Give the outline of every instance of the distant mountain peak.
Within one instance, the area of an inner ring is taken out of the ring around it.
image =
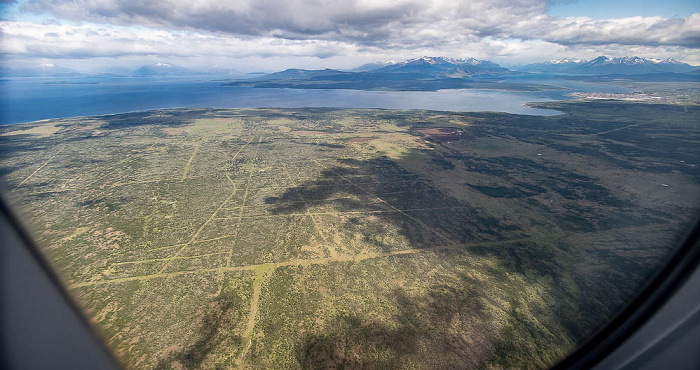
[[[364,72],[388,66],[400,63],[400,61],[395,60],[392,60],[388,61],[382,61],[367,63],[355,68],[351,69],[351,71],[356,72]]]
[[[585,63],[594,64],[599,64],[608,63],[610,60],[611,59],[605,56],[599,56]]]
[[[549,62],[545,62],[547,63],[556,65],[565,64],[584,63],[588,61],[586,59],[578,58],[562,58],[560,59],[550,60]]]
[[[682,62],[680,62],[671,57],[664,59],[649,59],[658,63],[673,64],[685,64]]]
[[[479,60],[478,59],[471,57],[467,57],[469,58],[460,58],[452,59],[456,62],[461,64],[465,64],[478,65],[484,62],[485,61]]]
[[[14,68],[0,67],[0,75],[4,76],[27,77],[69,77],[82,76],[83,74],[72,69],[56,65],[50,62],[44,62],[30,67]]]
[[[612,57],[600,56],[590,61],[590,63],[595,64],[612,64],[627,65],[650,64],[676,63],[678,63],[670,58],[662,60],[658,59],[646,58],[635,56]]]
[[[407,64],[419,62],[423,62],[431,65],[440,64],[450,64],[457,65],[461,64],[478,65],[487,62],[472,57],[464,58],[453,58],[442,56],[433,57],[429,56],[422,56],[424,57],[410,59],[400,62],[395,62],[391,64]]]

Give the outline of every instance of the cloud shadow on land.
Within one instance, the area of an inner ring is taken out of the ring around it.
[[[472,368],[477,366],[494,351],[494,341],[498,334],[491,327],[492,317],[483,305],[478,283],[465,275],[460,275],[455,282],[432,285],[424,295],[413,296],[401,288],[396,288],[387,299],[395,304],[397,312],[389,322],[376,320],[357,313],[338,314],[329,326],[333,329],[329,332],[306,335],[297,342],[296,358],[301,367],[311,369],[336,368],[408,368],[417,364],[433,368]]]
[[[342,214],[342,225],[336,225],[347,233],[362,234],[365,241],[388,251],[392,250],[392,246],[377,241],[377,233],[382,232],[382,225],[396,226],[411,248],[425,248],[455,244],[502,240],[523,236],[519,226],[489,215],[482,209],[468,206],[454,198],[446,195],[417,174],[412,173],[387,158],[378,158],[369,160],[343,159],[321,171],[318,177],[289,188],[281,196],[265,198],[265,202],[272,206],[271,212],[275,214],[304,213],[314,207],[320,206],[325,210]],[[369,225],[363,215],[372,215],[379,219]]]
[[[493,362],[512,367],[539,361],[542,366],[550,365],[562,355],[561,343],[572,343],[577,322],[569,328],[555,312],[579,318],[575,305],[577,300],[568,284],[573,252],[553,243],[519,242],[491,243],[529,237],[521,225],[489,214],[487,210],[468,205],[443,193],[429,182],[386,157],[368,160],[345,159],[326,167],[318,177],[287,189],[282,195],[265,199],[274,214],[304,213],[319,206],[339,212],[347,212],[334,227],[349,235],[361,235],[362,241],[386,252],[410,248],[422,249],[452,245],[452,249],[434,252],[450,273],[442,282],[432,283],[417,294],[397,287],[385,299],[396,307],[397,313],[387,321],[365,316],[360,312],[336,314],[328,332],[309,333],[297,342],[296,359],[303,368],[353,367],[386,368],[404,367],[417,363],[432,368],[453,368],[474,367]],[[529,303],[523,292],[509,285],[514,281],[525,281],[547,286],[536,303]],[[479,267],[480,280],[454,269],[463,266],[465,254],[493,263]],[[407,243],[402,245],[394,245],[381,236],[396,231]],[[367,212],[372,218],[364,218],[357,212]],[[495,325],[496,320],[506,320],[503,326]]]
[[[214,300],[209,302],[209,306],[202,318],[200,328],[197,335],[197,339],[190,345],[178,351],[173,352],[162,358],[154,368],[157,369],[170,369],[179,367],[187,369],[192,369],[201,368],[204,361],[211,352],[215,350],[221,339],[222,330],[229,327],[233,324],[228,317],[241,307],[241,300],[234,295],[224,291]],[[227,333],[227,335],[233,337],[234,348],[239,347],[242,340],[239,335]]]
[[[452,244],[454,248],[434,252],[450,273],[459,274],[460,282],[433,283],[418,293],[397,288],[386,298],[399,312],[386,321],[357,312],[337,314],[328,332],[309,333],[296,344],[297,361],[304,367],[403,367],[413,354],[420,353],[413,361],[433,368],[448,368],[494,364],[508,368],[528,366],[546,367],[558,360],[607,320],[644,281],[643,275],[654,265],[625,257],[600,256],[576,243],[542,234],[545,229],[557,230],[552,234],[596,233],[637,225],[666,224],[671,216],[638,206],[636,201],[615,191],[598,178],[574,170],[557,162],[537,160],[515,155],[481,156],[468,149],[457,151],[438,144],[436,151],[414,150],[405,157],[438,158],[430,163],[445,170],[462,167],[472,175],[466,179],[472,183],[454,183],[455,187],[465,187],[480,197],[469,203],[448,195],[419,174],[385,157],[367,160],[345,159],[326,165],[317,177],[289,188],[279,196],[265,199],[273,214],[304,213],[308,211],[347,212],[332,226],[341,233],[360,237],[363,242],[385,252],[410,248],[421,249]],[[514,137],[525,143],[560,145],[556,148],[568,154],[599,158],[601,154],[585,152],[569,143],[567,135],[599,131],[599,122],[585,117],[522,118],[490,116],[489,125],[469,127],[467,136]],[[478,280],[456,271],[466,256],[484,262],[475,267]],[[491,204],[512,207],[517,217],[504,218]],[[397,245],[380,236],[392,232],[405,240],[405,244]],[[623,166],[611,160],[610,166],[629,168],[636,164],[630,160]],[[502,325],[497,328],[488,326],[498,320]],[[557,201],[562,207],[551,207],[551,200]]]

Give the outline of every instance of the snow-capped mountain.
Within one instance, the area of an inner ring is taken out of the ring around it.
[[[472,57],[466,58],[447,58],[441,57],[450,62],[457,64],[458,64],[481,65],[489,63],[490,64],[496,64],[489,61],[479,60]]]
[[[578,64],[587,62],[587,60],[586,59],[578,58],[560,58],[562,59],[553,60],[546,63],[548,63],[554,65],[555,65]]]
[[[392,65],[399,63],[401,62],[399,61],[382,61],[378,62],[368,63],[352,69],[349,71],[356,72],[364,72],[373,70]]]
[[[488,75],[499,75],[508,74],[510,71],[493,62],[475,59],[476,58],[460,58],[432,57],[424,56],[424,57],[406,60],[401,62],[392,62],[385,66],[374,69],[367,70],[368,72],[377,73],[407,73],[425,75],[435,77],[460,78],[464,77]]]
[[[492,62],[470,58],[427,57],[408,59],[410,60],[372,63],[359,67],[351,71],[344,71],[329,69],[319,70],[289,69],[282,71],[232,82],[228,85],[234,86],[281,87],[327,89],[358,89],[362,90],[385,89],[412,91],[429,91],[450,88],[470,88],[472,83],[478,81],[485,84],[501,82],[511,71]]]
[[[698,68],[691,65],[677,61],[671,58],[665,59],[657,59],[643,58],[635,56],[613,57],[600,56],[589,61],[582,59],[573,59],[567,58],[541,63],[537,63],[524,66],[517,70],[527,72],[554,73],[583,74],[638,74],[661,73],[685,73],[693,71]]]

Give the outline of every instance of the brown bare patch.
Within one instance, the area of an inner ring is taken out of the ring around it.
[[[110,302],[92,318],[93,322],[98,323],[102,322],[106,317],[109,313],[113,313],[117,311],[118,305],[114,302]]]
[[[439,141],[457,140],[463,138],[465,133],[463,129],[450,127],[439,127],[435,128],[429,128],[417,129],[421,133]]]
[[[134,367],[138,367],[138,365],[142,363],[147,357],[147,355],[146,354],[142,354],[144,355],[140,356],[134,364]]]
[[[41,138],[48,137],[57,132],[63,127],[57,125],[61,122],[57,121],[49,121],[27,129],[23,129],[1,133],[0,136],[26,135],[34,135]]]
[[[372,137],[356,137],[354,138],[350,138],[348,141],[348,142],[353,143],[362,143],[367,142],[373,139]]]

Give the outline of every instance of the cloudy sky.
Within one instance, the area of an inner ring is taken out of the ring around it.
[[[368,62],[434,55],[487,59],[509,66],[558,58],[633,55],[656,58],[670,57],[696,65],[700,64],[700,2],[693,0],[638,1],[622,0],[525,0],[517,1],[493,0],[201,0],[0,0],[1,57],[4,64],[10,66],[27,66],[50,63],[87,72],[126,69],[157,62],[165,62],[195,68],[234,69],[243,72],[277,70],[287,68],[351,68]]]

